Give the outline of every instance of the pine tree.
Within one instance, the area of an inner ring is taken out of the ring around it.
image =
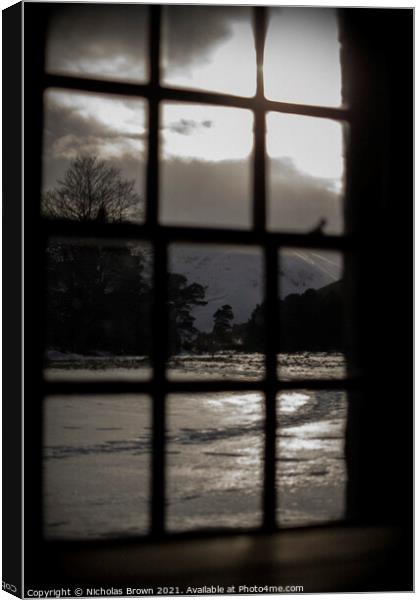
[[[213,316],[214,322],[213,331],[213,335],[216,346],[217,344],[222,350],[232,344],[232,322],[234,318],[233,310],[231,306],[226,304],[217,309]]]

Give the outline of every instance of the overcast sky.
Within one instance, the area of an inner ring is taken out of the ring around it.
[[[161,109],[162,202],[161,217],[165,223],[250,226],[252,181],[250,168],[253,148],[253,116],[249,111],[230,108],[167,103]],[[331,121],[270,113],[267,117],[267,150],[269,158],[269,215],[271,228],[306,229],[316,226],[322,216],[327,219],[326,232],[340,232],[342,227],[340,202],[343,176],[343,143],[341,126]],[[255,58],[250,9],[242,7],[164,6],[163,72],[164,82],[169,85],[213,90],[247,96],[255,94]],[[82,152],[96,154],[120,167],[124,175],[135,180],[138,191],[143,195],[146,152],[146,103],[140,100],[50,90],[45,99],[44,189],[53,187],[76,155]],[[147,79],[148,68],[146,63],[147,7],[136,5],[88,5],[57,5],[51,22],[47,66],[50,71],[140,81]],[[328,9],[274,9],[268,31],[264,72],[267,97],[284,101],[337,106],[341,101],[341,82],[336,20],[333,11]]]

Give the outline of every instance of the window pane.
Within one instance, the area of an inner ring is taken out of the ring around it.
[[[271,8],[264,59],[264,71],[265,91],[267,98],[280,101],[312,105],[340,106],[342,101],[341,94],[341,75],[340,48],[336,10],[328,8]]]
[[[141,222],[144,218],[144,202],[146,101],[114,96],[76,93],[55,89],[47,92],[45,96],[44,156],[43,175],[43,198],[42,207],[44,216],[79,221],[102,221],[113,222],[130,221]]]
[[[346,363],[343,351],[343,288],[342,255],[338,252],[318,250],[286,249],[280,252],[280,274],[279,281],[280,295],[279,376],[283,379],[334,379],[346,377]]]
[[[187,6],[166,6],[163,10],[163,81],[170,86],[206,90],[244,96],[253,96],[256,88],[256,60],[252,20],[252,9],[244,7]]]
[[[163,126],[161,137],[162,146],[160,220],[165,224],[249,228],[251,224],[251,166],[250,161],[253,144],[253,117],[251,111],[214,106],[177,103],[164,103],[162,112]]]
[[[146,379],[150,377],[149,357],[151,342],[151,308],[152,304],[151,249],[149,244],[138,242],[117,242],[94,240],[86,242],[57,239],[50,240],[47,250],[47,278],[45,375],[49,380]]]
[[[264,376],[264,362],[261,348],[257,345],[258,337],[254,335],[255,331],[253,316],[261,302],[263,293],[262,284],[263,262],[261,249],[253,247],[174,244],[170,247],[169,264],[169,337],[171,358],[168,366],[170,379],[226,379],[258,380]]]
[[[256,393],[216,393],[218,394],[182,395],[170,395],[168,406],[168,529],[173,530],[188,530],[200,528],[234,527],[243,528],[259,526],[261,522],[263,431],[261,395]]]
[[[80,397],[49,397],[44,404],[45,431],[44,436],[44,533],[48,539],[79,539],[139,535],[147,532],[149,519],[150,423],[150,405],[147,396]]]
[[[280,230],[302,232],[320,231],[330,234],[339,234],[343,232],[344,157],[343,124],[334,121],[310,117],[272,113],[268,113],[267,118],[268,184],[268,226],[270,230]]]
[[[56,4],[50,10],[50,20],[47,39],[47,71],[67,75],[87,76],[96,78],[142,82],[148,77],[148,65],[146,60],[148,39],[148,10],[147,6],[117,4]]]
[[[278,521],[281,526],[299,526],[338,520],[344,518],[345,508],[346,469],[344,451],[344,441],[347,406],[346,392],[336,391],[322,391],[296,390],[281,393],[278,397],[278,413],[277,484],[279,492]]]

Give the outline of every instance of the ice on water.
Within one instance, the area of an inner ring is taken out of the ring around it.
[[[44,469],[44,499],[45,533],[48,538],[93,538],[140,535],[148,532],[150,505],[151,399],[145,396],[56,397],[45,400]],[[261,523],[264,437],[263,430],[263,398],[258,392],[177,394],[167,398],[167,528],[174,531],[218,527],[255,527]],[[345,464],[343,455],[346,400],[344,392],[299,390],[283,392],[278,399],[277,474],[279,523],[284,526],[323,522],[341,518],[344,510]],[[217,374],[261,377],[263,362],[261,355],[224,355],[213,357],[178,357],[170,366],[173,378],[194,378],[199,373],[214,378]],[[66,365],[63,356],[50,365],[46,375],[51,378],[82,378],[124,376],[127,371],[131,379],[139,376],[138,370],[148,371],[144,363],[133,360],[130,365],[106,361],[92,369],[89,362],[78,356]],[[305,377],[322,377],[323,364],[330,364],[329,372],[339,376],[343,371],[343,356],[330,355],[283,355],[280,360],[289,370],[289,377],[294,378],[298,364],[305,366]]]

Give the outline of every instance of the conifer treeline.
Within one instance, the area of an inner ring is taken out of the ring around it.
[[[48,248],[47,348],[85,355],[100,353],[115,355],[147,355],[150,351],[151,339],[151,312],[153,297],[149,252],[137,244],[125,244],[102,246],[98,243],[82,245],[54,242]],[[205,287],[177,273],[170,273],[168,280],[169,349],[171,354],[184,352],[210,353],[233,350],[247,352],[264,351],[265,326],[264,322],[265,304],[256,306],[247,322],[235,324],[234,307],[227,304],[220,306],[213,315],[213,327],[211,332],[199,332],[195,326],[194,307],[207,305]],[[342,349],[341,333],[342,313],[342,287],[340,281],[318,290],[308,289],[302,294],[292,294],[278,301],[281,316],[278,351],[338,351]]]

